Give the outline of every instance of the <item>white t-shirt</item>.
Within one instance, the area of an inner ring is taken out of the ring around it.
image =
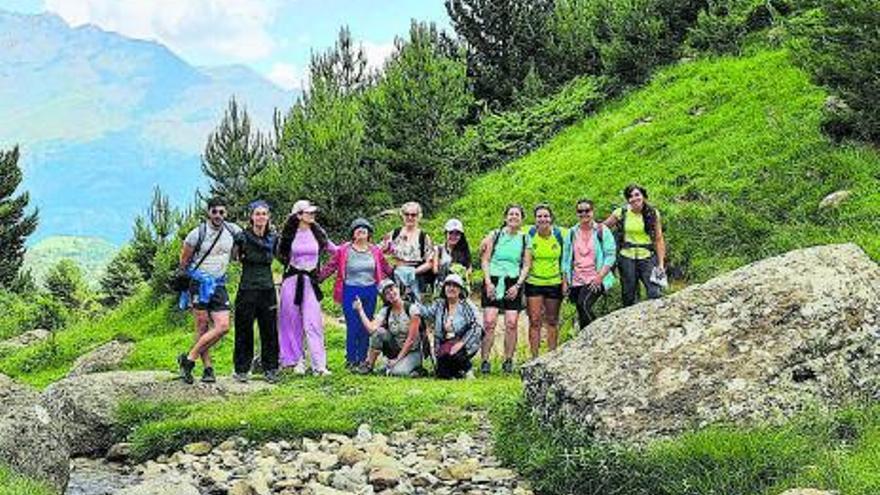
[[[219,239],[199,267],[198,270],[214,277],[223,276],[226,272],[231,258],[231,254],[234,243],[234,236],[243,230],[236,225],[227,222],[225,227],[216,228],[208,221],[204,230],[204,237],[198,251],[193,254],[190,264],[192,266],[203,258],[219,234]],[[204,228],[200,225],[189,232],[184,241],[186,245],[195,248],[198,241],[200,230]]]

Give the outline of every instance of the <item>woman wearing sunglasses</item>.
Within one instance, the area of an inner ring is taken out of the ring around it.
[[[384,237],[383,242],[384,251],[391,254],[394,271],[394,276],[398,284],[407,290],[403,297],[417,303],[421,301],[421,297],[433,283],[433,255],[434,251],[430,237],[420,228],[419,223],[422,216],[422,209],[420,204],[416,202],[408,202],[403,204],[400,211],[404,226],[395,229]]]
[[[579,223],[570,228],[565,240],[562,261],[564,277],[569,288],[569,299],[577,308],[579,329],[583,329],[596,318],[592,308],[596,301],[612,287],[615,280],[612,271],[615,262],[616,246],[613,233],[602,224],[594,221],[594,204],[590,199],[580,199],[575,206]]]

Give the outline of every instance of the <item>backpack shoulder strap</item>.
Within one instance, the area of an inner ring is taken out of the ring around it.
[[[561,250],[562,246],[563,248],[564,242],[562,232],[560,228],[554,225],[552,229],[553,234],[557,241]]]
[[[528,231],[528,236],[533,239],[537,233],[537,227],[535,226],[531,226]]]
[[[425,261],[426,257],[425,249],[427,242],[427,235],[422,228],[420,229],[418,243],[419,241],[419,251],[422,257],[422,261]]]
[[[391,240],[393,241],[398,237],[401,231],[401,228],[399,227],[392,229],[392,233]]]

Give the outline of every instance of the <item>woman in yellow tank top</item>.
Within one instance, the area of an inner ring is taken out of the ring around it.
[[[665,271],[665,260],[666,248],[659,211],[647,202],[649,192],[643,187],[636,184],[629,184],[622,193],[627,202],[627,206],[616,209],[603,223],[610,228],[619,227],[622,239],[618,259],[618,264],[621,281],[623,306],[635,305],[639,297],[639,280],[645,286],[647,297],[653,299],[661,297],[661,287],[651,281],[651,273],[656,267],[662,275]]]

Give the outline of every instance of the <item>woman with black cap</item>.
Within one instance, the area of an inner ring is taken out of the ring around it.
[[[378,284],[392,273],[392,269],[385,259],[380,248],[371,241],[373,228],[369,221],[363,218],[358,218],[352,222],[350,229],[352,240],[339,246],[331,259],[320,271],[320,280],[324,280],[335,273],[334,300],[342,306],[347,328],[346,347],[346,355],[347,367],[351,368],[357,366],[366,359],[369,335],[354,307],[354,300],[360,300],[364,311],[369,318],[373,317],[377,301],[378,291]]]

